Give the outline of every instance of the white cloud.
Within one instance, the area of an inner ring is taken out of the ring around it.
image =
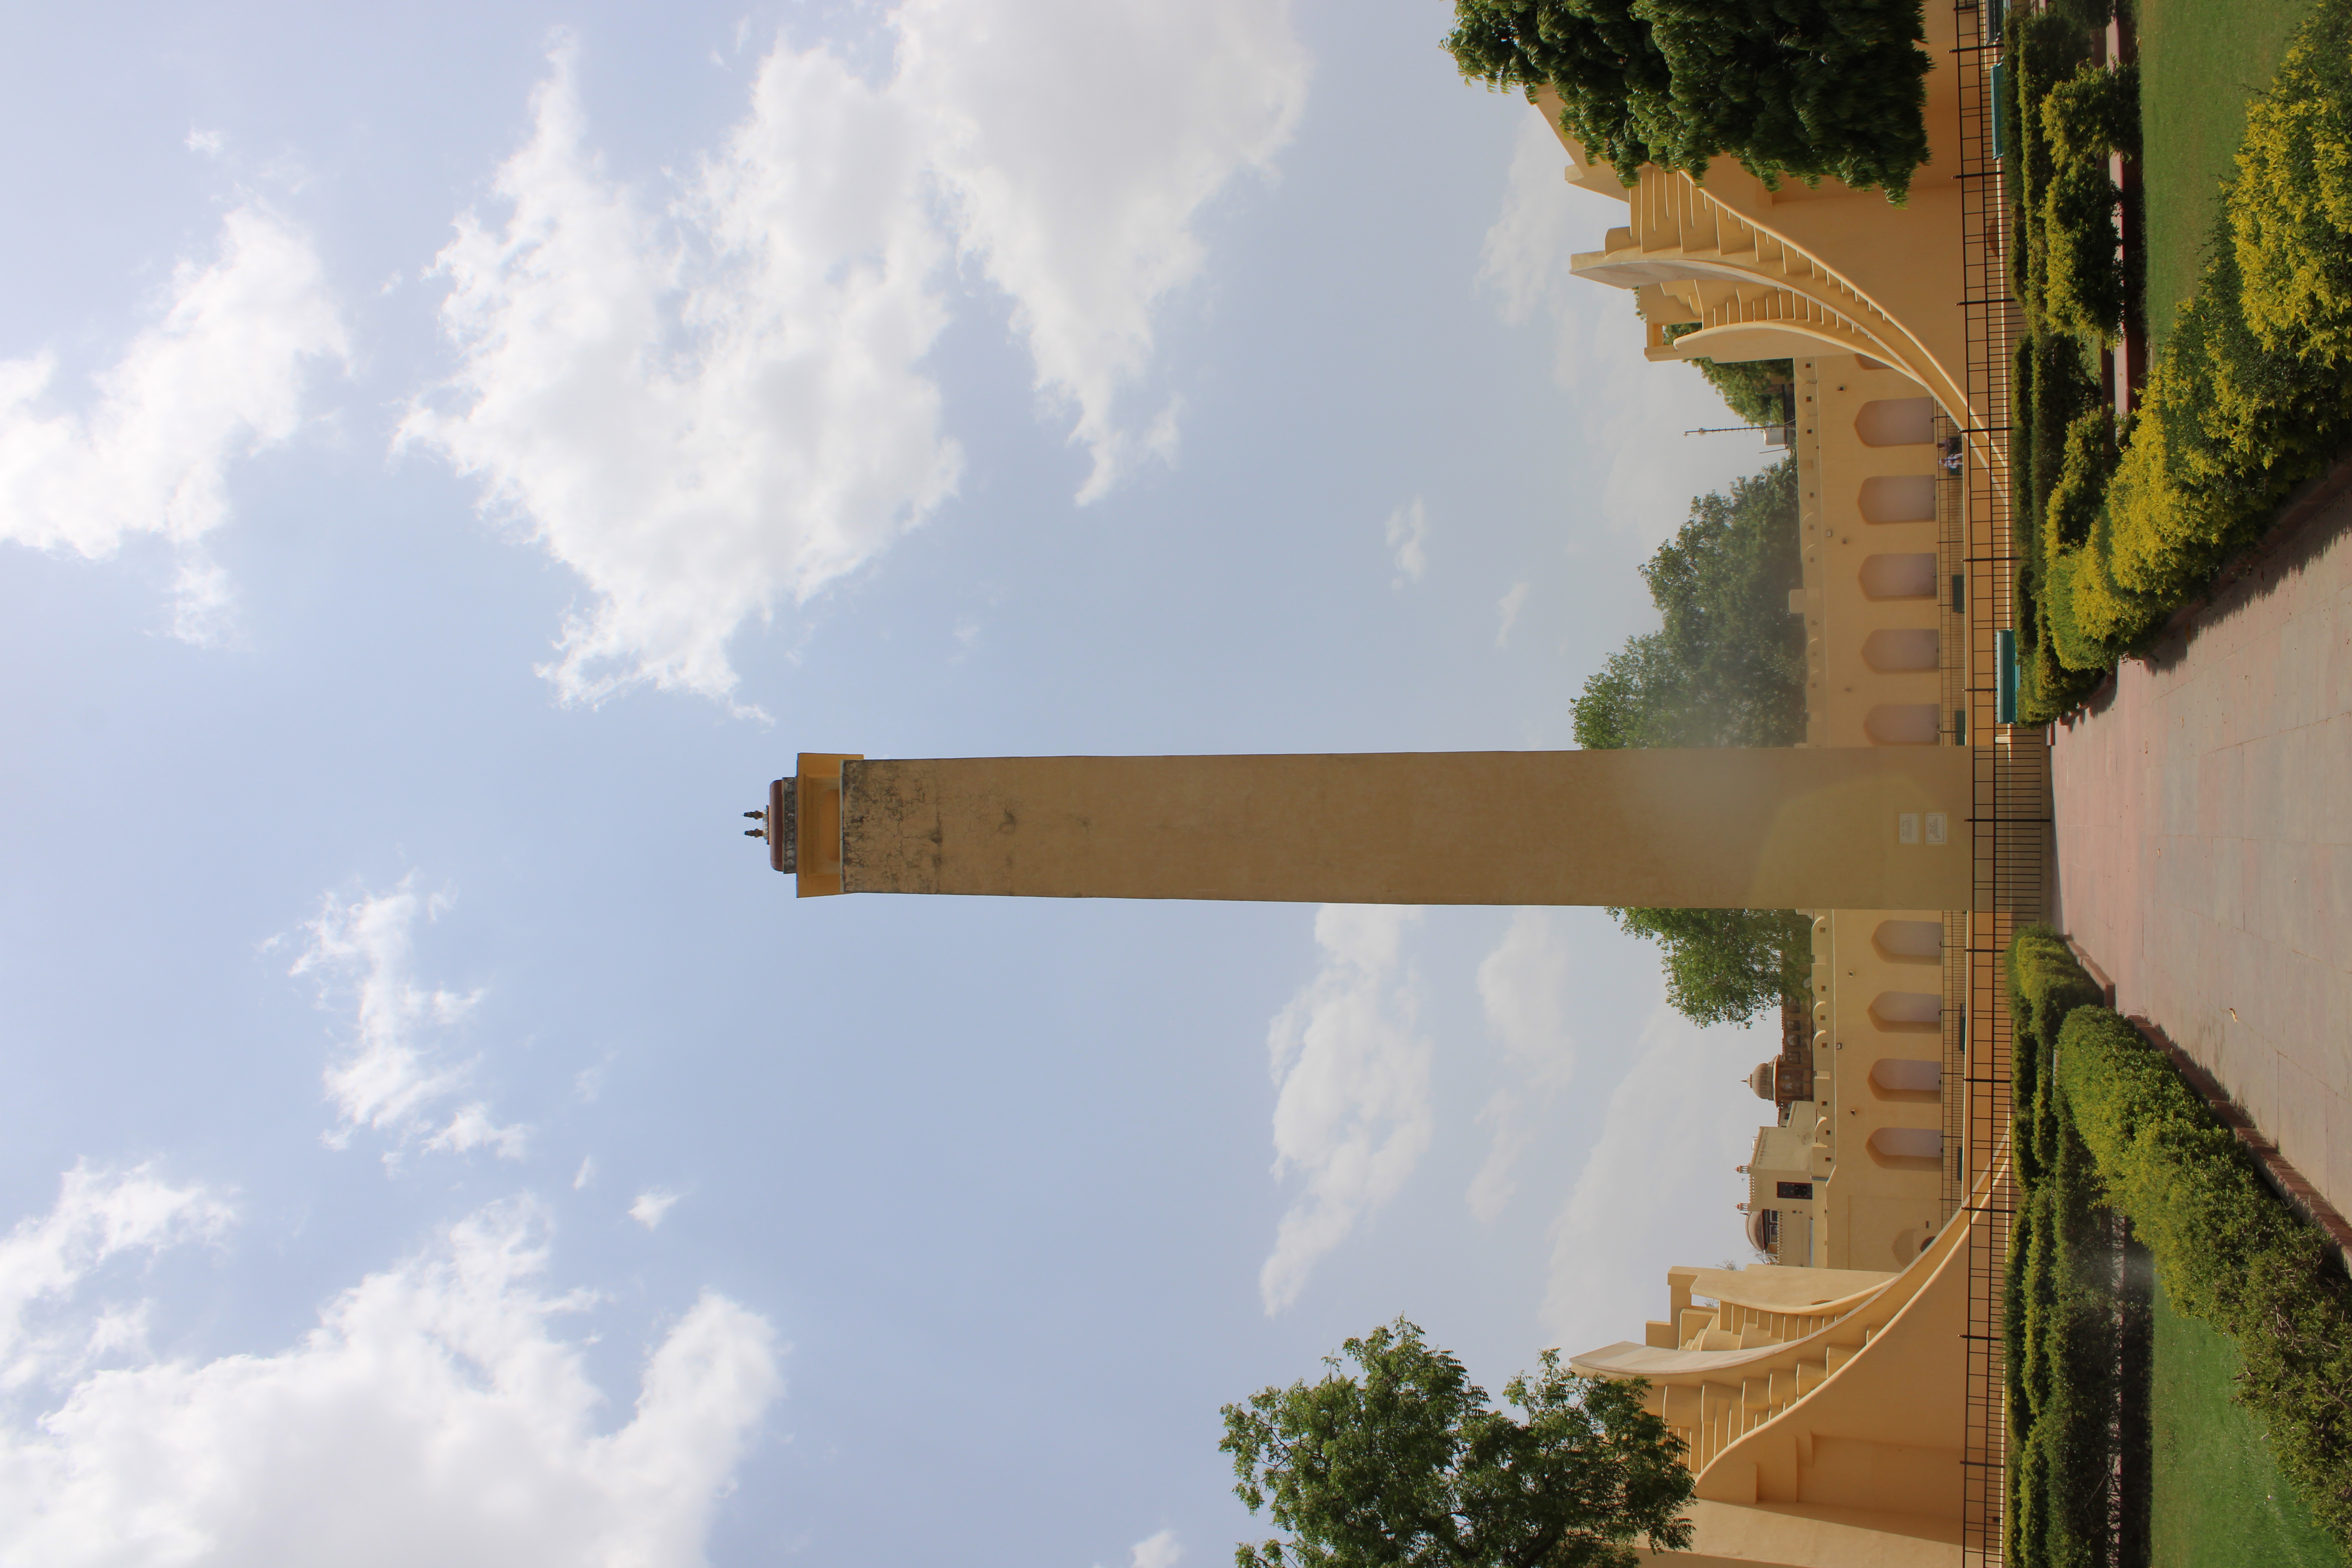
[[[682,1568],[701,1564],[710,1518],[758,1422],[781,1391],[774,1333],[763,1318],[707,1292],[651,1351],[629,1421],[600,1433],[606,1400],[587,1377],[579,1348],[550,1332],[554,1319],[593,1304],[587,1294],[545,1295],[546,1217],[528,1202],[494,1205],[454,1226],[429,1252],[368,1277],[323,1309],[318,1328],[281,1352],[137,1363],[58,1379],[37,1403],[20,1398],[0,1427],[0,1560],[48,1564],[451,1564],[606,1563]]]
[[[234,1218],[227,1204],[200,1189],[169,1186],[146,1164],[121,1173],[77,1166],[62,1178],[58,1202],[47,1216],[21,1221],[0,1243],[0,1388],[16,1388],[36,1378],[79,1369],[93,1355],[136,1345],[142,1315],[137,1309],[104,1309],[87,1323],[58,1320],[53,1309],[90,1274],[119,1255],[217,1237]]]
[[[327,1141],[335,1148],[347,1147],[352,1132],[363,1128],[385,1134],[394,1142],[386,1159],[393,1162],[407,1143],[420,1140],[426,1150],[458,1153],[487,1146],[502,1157],[520,1160],[526,1149],[527,1128],[495,1124],[482,1102],[461,1103],[437,1129],[433,1123],[472,1078],[472,1062],[446,1060],[434,1047],[433,1036],[462,1021],[482,995],[423,986],[414,978],[414,927],[420,915],[432,919],[445,905],[419,895],[413,872],[388,893],[362,895],[346,901],[328,894],[316,919],[303,924],[307,941],[289,973],[315,979],[321,1005],[351,1009],[353,1036],[324,1072],[325,1086],[341,1121]]]
[[[1074,409],[1071,437],[1093,459],[1080,499],[1099,497],[1141,458],[1173,455],[1177,406],[1169,399],[1139,425],[1121,411],[1150,366],[1164,304],[1202,271],[1199,212],[1241,172],[1266,172],[1304,102],[1305,63],[1282,7],[1244,0],[910,0],[889,17],[898,47],[891,78],[871,84],[829,47],[776,48],[760,67],[749,115],[667,202],[650,201],[609,177],[592,151],[566,47],[536,97],[533,136],[496,177],[502,224],[465,213],[436,267],[451,287],[441,319],[459,358],[455,375],[416,403],[399,438],[440,452],[588,586],[593,604],[567,621],[549,675],[567,700],[593,701],[640,682],[725,699],[737,683],[726,646],[741,626],[807,599],[877,556],[955,492],[962,461],[924,361],[948,319],[944,267],[959,250],[1006,294],[1047,405]]]
[[[1734,1206],[1744,1196],[1734,1169],[1752,1150],[1759,1103],[1735,1082],[1757,1049],[1752,1034],[1729,1026],[1701,1029],[1661,1004],[1644,1026],[1631,1068],[1611,1096],[1602,1130],[1552,1228],[1553,1253],[1542,1316],[1548,1331],[1571,1353],[1637,1336],[1639,1322],[1664,1300],[1664,1269],[1679,1263],[1713,1263],[1727,1251],[1746,1252]]]
[[[1577,1046],[1569,1026],[1570,950],[1557,917],[1548,909],[1517,910],[1501,942],[1478,966],[1477,984],[1488,1027],[1504,1047],[1507,1068],[1514,1080],[1495,1091],[1480,1117],[1493,1128],[1489,1154],[1468,1189],[1468,1204],[1479,1220],[1490,1222],[1498,1217],[1516,1192],[1516,1166],[1533,1138],[1533,1119],[1573,1078]]]
[[[60,407],[51,390],[56,363],[50,354],[0,362],[0,537],[37,548],[107,557],[130,535],[156,535],[180,553],[173,633],[201,644],[223,634],[228,597],[226,576],[203,554],[203,540],[229,515],[226,473],[234,459],[289,440],[302,424],[302,392],[312,361],[346,355],[345,330],[309,236],[257,202],[231,210],[223,222],[216,260],[179,265],[161,322],[136,336],[115,363],[94,377],[94,395],[82,408]]]
[[[1175,1568],[1181,1556],[1181,1550],[1173,1529],[1163,1529],[1132,1546],[1129,1568]]]
[[[436,447],[590,587],[594,607],[568,620],[549,675],[567,700],[593,701],[637,681],[724,697],[737,680],[724,649],[730,634],[784,598],[801,601],[868,559],[954,490],[961,455],[940,432],[939,388],[916,368],[948,318],[933,279],[947,248],[925,211],[920,157],[903,111],[829,51],[778,49],[760,68],[751,113],[664,216],[605,174],[590,148],[568,48],[536,95],[532,140],[499,169],[495,189],[509,216],[495,229],[467,212],[436,265],[451,285],[442,321],[461,358],[456,377],[403,423],[402,439]]]
[[[1606,228],[1626,222],[1626,207],[1612,197],[1564,184],[1565,153],[1538,112],[1523,110],[1502,212],[1486,237],[1479,282],[1491,292],[1505,321],[1549,331],[1555,381],[1579,394],[1585,453],[1600,478],[1598,509],[1611,528],[1647,540],[1662,540],[1682,525],[1691,496],[1761,468],[1760,438],[1746,436],[1684,437],[1684,430],[1738,423],[1696,370],[1675,362],[1650,363],[1643,354],[1645,334],[1631,292],[1571,277],[1570,256],[1601,248]]]
[[[1418,910],[1390,906],[1328,906],[1318,910],[1314,931],[1322,952],[1321,969],[1274,1019],[1268,1036],[1272,1075],[1280,1088],[1274,1117],[1276,1177],[1298,1173],[1306,1184],[1280,1222],[1275,1245],[1260,1273],[1261,1292],[1268,1314],[1279,1312],[1297,1300],[1317,1260],[1342,1243],[1359,1220],[1395,1196],[1431,1142],[1431,1043],[1415,1033],[1419,990],[1402,957],[1402,933],[1420,918]]]
[[[583,1190],[593,1180],[594,1173],[593,1156],[584,1156],[575,1173],[572,1185],[574,1191]]]
[[[1124,426],[1117,413],[1121,395],[1141,379],[1154,352],[1156,314],[1164,300],[1199,277],[1206,251],[1192,227],[1202,208],[1241,172],[1267,174],[1303,110],[1308,66],[1283,4],[1252,0],[906,0],[894,15],[899,40],[898,91],[921,122],[935,168],[953,196],[959,242],[1014,303],[1015,324],[1034,361],[1038,389],[1076,410],[1071,436],[1093,458],[1079,500],[1103,496],[1139,458],[1172,458],[1178,410],[1169,403],[1139,431]]]
[[[1400,574],[1394,585],[1401,589],[1409,582],[1419,582],[1424,575],[1427,564],[1425,551],[1426,518],[1423,497],[1415,496],[1411,502],[1399,507],[1389,518],[1384,532]]]
[[[649,1231],[656,1229],[679,1200],[679,1194],[655,1187],[641,1193],[627,1211],[628,1215]]]
[[[1527,603],[1531,592],[1530,584],[1519,581],[1503,595],[1497,604],[1499,625],[1495,645],[1498,649],[1506,646]]]

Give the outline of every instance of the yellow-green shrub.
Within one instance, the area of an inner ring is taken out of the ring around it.
[[[2026,509],[2034,519],[2036,668],[2051,658],[2077,671],[2108,665],[2210,582],[2230,555],[2259,537],[2289,491],[2352,444],[2352,0],[2317,0],[2272,86],[2250,106],[2247,133],[2212,255],[2143,387],[2140,408],[2085,536],[2080,495],[2053,493],[2036,514],[2046,439],[2037,420]],[[2099,203],[2087,175],[2072,196],[2062,152],[2078,156],[2098,142],[2100,116],[2111,111],[2094,70],[2079,70],[2052,87],[2034,143],[2050,169],[2028,221],[2046,233],[2047,318],[2093,313],[2091,302],[2065,298],[2096,245],[2071,247],[2055,217],[2069,200],[2088,215]]]
[[[2059,166],[2044,195],[2040,216],[2043,238],[2042,308],[2056,328],[2102,343],[2114,342],[2124,317],[2124,280],[2114,216],[2121,195],[2103,162],[2069,162]]]
[[[2233,248],[2243,286],[2243,313],[2249,328],[2266,351],[2333,365],[2352,350],[2352,105],[2342,39],[2307,31],[2289,51],[2272,89],[2251,106],[2229,213]]]

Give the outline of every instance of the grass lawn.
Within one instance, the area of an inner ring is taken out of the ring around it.
[[[2308,1510],[2273,1462],[2260,1428],[2231,1394],[2241,1359],[2229,1341],[2204,1324],[2172,1312],[2159,1286],[2154,1299],[2154,1347],[2150,1413],[2155,1484],[2151,1501],[2151,1568],[2345,1568],[2347,1559],[2334,1542],[2312,1523]]]
[[[2308,0],[2135,0],[2140,64],[2147,248],[2146,298],[2151,342],[2159,343],[2170,329],[2178,303],[2190,297],[2219,215],[2218,183],[2234,174],[2234,154],[2243,134],[2246,100],[2268,85],[2295,26],[2309,11]]]

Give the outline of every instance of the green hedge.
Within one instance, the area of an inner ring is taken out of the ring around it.
[[[2004,117],[2011,223],[2011,289],[2024,305],[2022,331],[2012,369],[2011,458],[2018,503],[2012,524],[2020,558],[2012,586],[2020,659],[2019,710],[2025,722],[2044,722],[2074,708],[2098,681],[2060,658],[2061,629],[2051,625],[2052,580],[2067,573],[2063,552],[2046,540],[2048,506],[2066,472],[2069,430],[2106,405],[2096,370],[2098,348],[2139,310],[2137,280],[2116,262],[2112,216],[2121,196],[2105,172],[2108,151],[2137,145],[2137,72],[2094,64],[2088,10],[2054,6],[2011,11],[2006,38],[2011,89],[1998,109]]]
[[[2279,1464],[2301,1489],[2316,1521],[2340,1541],[2352,1544],[2352,1289],[2327,1241],[2271,1192],[2234,1133],[2220,1124],[2164,1055],[2114,1013],[2094,1007],[2074,1011],[2057,1036],[2057,1082],[2108,1201],[2126,1215],[2151,1253],[2173,1306],[2231,1337],[2246,1364],[2239,1398],[2266,1426]]]
[[[2037,624],[2067,628],[2043,643],[2059,666],[2078,671],[2108,668],[2208,584],[2230,556],[2259,538],[2293,487],[2322,470],[2352,442],[2352,0],[2316,0],[2270,87],[2252,102],[2210,258],[2144,385],[2141,407],[2085,541],[2050,549],[2031,591],[2054,605]],[[2062,267],[2045,237],[2042,274],[2027,279],[2029,311]],[[2093,106],[2067,111],[2087,124]]]
[[[2116,1438],[2126,1322],[2116,1289],[2123,1230],[2102,1203],[2091,1159],[2050,1069],[2062,1024],[2074,1008],[2098,1003],[2102,994],[2054,931],[2044,925],[2021,929],[2008,954],[2007,977],[2013,1029],[2013,1094],[2017,1111],[2011,1153],[2019,1179],[2006,1284],[2011,1452],[2007,1560],[2021,1568],[2083,1567],[2105,1560],[2116,1501]]]

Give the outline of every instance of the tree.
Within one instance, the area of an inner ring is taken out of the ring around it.
[[[1456,26],[1444,44],[1465,75],[1506,89],[1553,87],[1563,102],[1562,126],[1630,185],[1644,162],[1703,177],[1712,158],[1729,154],[1769,186],[1790,174],[1811,184],[1831,176],[1854,188],[1883,187],[1899,203],[1929,150],[1923,116],[1927,57],[1916,46],[1924,37],[1917,0],[1456,0]]]
[[[1696,497],[1685,525],[1640,570],[1663,622],[1659,631],[1634,637],[1587,684],[1572,706],[1577,742],[1587,749],[1633,746],[1782,746],[1803,739],[1805,662],[1802,624],[1788,612],[1788,593],[1801,584],[1795,464],[1785,458],[1755,476],[1736,479],[1728,493]]]
[[[1746,1024],[1788,997],[1804,997],[1811,959],[1808,921],[1792,910],[1633,908],[1611,910],[1622,930],[1656,941],[1661,947],[1669,1005],[1701,1026],[1720,1023]]]
[[[1760,474],[1735,481],[1729,493],[1697,497],[1685,525],[1641,571],[1663,620],[1660,631],[1634,637],[1588,680],[1573,705],[1574,734],[1581,747],[1789,745],[1803,737],[1805,670],[1802,624],[1787,611],[1788,590],[1801,585],[1795,466],[1786,458]],[[1620,928],[1660,942],[1670,1004],[1699,1025],[1748,1021],[1785,998],[1804,998],[1811,956],[1807,922],[1790,910],[1612,909]]]
[[[1527,1414],[1523,1421],[1493,1407],[1454,1357],[1424,1342],[1420,1328],[1402,1319],[1342,1346],[1361,1377],[1348,1373],[1335,1356],[1321,1382],[1261,1390],[1244,1405],[1226,1405],[1222,1450],[1233,1456],[1239,1495],[1254,1513],[1270,1504],[1271,1521],[1292,1538],[1237,1547],[1237,1568],[1634,1568],[1636,1540],[1655,1551],[1688,1549],[1692,1527],[1676,1514],[1693,1494],[1679,1440],[1641,1405],[1643,1384],[1585,1379],[1561,1370],[1556,1351],[1544,1351],[1537,1376],[1514,1378],[1504,1396]]]

